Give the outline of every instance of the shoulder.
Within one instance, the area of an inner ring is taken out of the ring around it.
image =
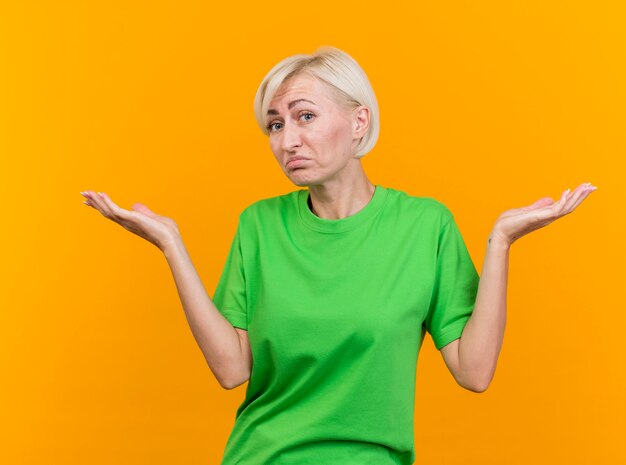
[[[291,192],[277,196],[269,197],[257,200],[245,207],[241,212],[239,216],[239,221],[245,223],[255,222],[262,218],[266,219],[277,214],[283,214],[297,205],[298,198],[300,190],[296,190]]]
[[[429,220],[443,225],[453,217],[451,210],[441,201],[432,197],[413,195],[401,190],[392,188],[387,188],[388,205],[390,210],[398,212],[402,216],[417,217],[421,220]]]

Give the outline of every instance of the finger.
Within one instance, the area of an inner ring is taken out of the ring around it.
[[[83,191],[84,192],[80,192],[80,193],[84,198],[83,204],[89,206],[93,208],[93,206],[90,201],[89,197],[87,193]]]
[[[88,203],[88,205],[94,208],[100,212],[100,208],[96,200],[96,194],[92,191],[84,191],[83,193]]]
[[[563,214],[567,214],[573,211],[573,206],[577,203],[581,196],[585,194],[587,186],[589,184],[585,183],[580,185],[573,191],[571,196],[568,199],[563,208]]]
[[[574,204],[572,204],[570,208],[570,212],[575,210],[596,188],[595,186],[591,186],[586,187],[581,194]]]
[[[90,195],[90,199],[94,205],[100,212],[104,216],[108,218],[112,215],[109,207],[105,203],[101,196],[98,192],[88,191]]]
[[[569,195],[570,189],[566,189],[568,190],[563,191],[561,195],[557,201],[551,204],[546,206],[545,211],[548,212],[548,217],[553,216],[560,216],[563,208],[567,200]]]
[[[123,216],[121,214],[123,210],[113,202],[110,198],[106,193],[102,192],[101,194],[100,192],[100,198],[102,202],[105,206],[109,212],[110,216],[118,215]]]
[[[116,212],[116,209],[112,207],[110,200],[108,203],[105,198],[104,193],[100,192],[98,192],[99,200],[103,206],[103,209],[105,209],[109,218],[113,218]]]

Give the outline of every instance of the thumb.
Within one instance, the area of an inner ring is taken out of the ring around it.
[[[529,210],[533,210],[547,206],[551,205],[555,202],[552,198],[548,197],[543,197],[532,204],[528,206],[523,208],[524,209]]]
[[[134,203],[131,208],[135,211],[136,211],[150,217],[157,217],[158,215],[152,211],[145,205],[141,203]]]

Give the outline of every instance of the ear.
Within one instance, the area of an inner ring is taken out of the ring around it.
[[[369,109],[365,106],[361,105],[353,110],[352,114],[353,118],[352,122],[353,136],[356,139],[361,139],[366,133],[369,127],[370,121],[370,114]]]

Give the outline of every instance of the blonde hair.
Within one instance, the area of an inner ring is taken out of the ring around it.
[[[284,59],[274,66],[266,75],[262,81],[255,95],[254,104],[255,117],[259,126],[264,133],[269,136],[269,131],[266,126],[265,119],[270,103],[281,84],[301,73],[307,73],[328,85],[334,95],[336,103],[348,109],[352,109],[362,105],[369,109],[370,117],[369,128],[357,146],[354,155],[360,158],[372,150],[378,139],[380,125],[379,120],[379,112],[376,96],[367,76],[359,64],[348,54],[334,47],[328,46],[321,46],[312,54],[296,54]]]

